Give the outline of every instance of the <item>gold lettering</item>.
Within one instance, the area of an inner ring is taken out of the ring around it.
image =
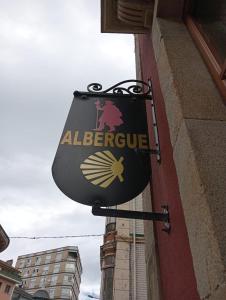
[[[66,131],[66,132],[61,142],[61,144],[67,144],[72,145],[72,138],[71,131],[70,130]]]
[[[79,132],[77,131],[75,131],[74,139],[73,144],[74,145],[81,145],[82,144],[81,141],[78,141],[78,136]]]
[[[105,135],[104,146],[106,147],[110,146],[108,147],[114,147],[114,143],[113,142],[114,138],[114,134],[112,133],[105,133]]]
[[[138,140],[139,148],[142,149],[147,149],[149,148],[148,143],[147,135],[143,134],[139,134],[138,136]]]
[[[122,148],[125,147],[125,135],[122,133],[117,133],[115,137],[115,144],[118,148]]]
[[[127,147],[131,149],[139,148],[142,149],[148,149],[149,147],[148,137],[146,134],[124,133],[110,133],[86,131],[79,134],[79,131],[75,131],[73,137],[73,133],[70,129],[64,133],[64,134],[61,140],[60,144],[65,144],[79,146],[83,145],[84,146],[92,146],[101,147],[113,147],[122,148]]]
[[[93,144],[93,132],[89,131],[87,131],[84,133],[83,144],[85,146],[89,146]]]
[[[137,135],[135,134],[127,134],[127,144],[128,148],[129,148],[133,149],[137,147]],[[131,140],[132,138],[132,142]]]
[[[96,132],[94,138],[94,146],[99,146],[99,147],[103,146],[103,134],[105,133],[101,132]]]

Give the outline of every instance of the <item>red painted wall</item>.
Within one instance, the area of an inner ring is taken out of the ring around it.
[[[148,35],[139,35],[139,41],[141,65],[142,76],[144,81],[151,77],[153,86],[154,98],[156,109],[162,160],[160,165],[153,154],[151,157],[152,167],[152,181],[151,183],[153,211],[161,211],[161,205],[165,204],[169,205],[171,224],[171,233],[168,234],[162,231],[163,224],[155,222],[154,227],[156,242],[157,255],[159,259],[160,283],[160,287],[162,296],[162,300],[200,300],[197,290],[197,286],[194,272],[192,259],[180,196],[176,171],[173,159],[173,155],[165,109],[163,96],[161,92],[159,81],[157,68],[154,57],[152,43]],[[151,120],[151,107],[147,105],[149,124]],[[150,130],[150,136],[152,148],[154,144],[152,127]]]
[[[12,296],[14,287],[15,287],[15,283],[13,283],[10,281],[0,276],[0,300],[10,300]],[[10,286],[10,290],[8,294],[6,292],[5,294],[5,289],[8,284]]]

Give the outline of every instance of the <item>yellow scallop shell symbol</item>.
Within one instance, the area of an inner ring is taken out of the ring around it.
[[[125,159],[122,157],[118,160],[115,158],[113,154],[109,151],[105,151],[101,152],[97,152],[92,155],[91,155],[86,159],[84,161],[80,166],[80,168],[85,178],[93,184],[98,185],[103,188],[107,188],[115,179],[117,176],[121,183],[122,182],[124,181],[122,174],[124,170],[124,165],[123,167],[122,161]]]

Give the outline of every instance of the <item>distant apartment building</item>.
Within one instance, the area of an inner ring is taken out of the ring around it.
[[[147,287],[146,276],[145,253],[144,226],[144,222],[141,220],[135,220],[110,217],[106,217],[106,229],[104,237],[104,243],[101,247],[101,251],[100,255],[102,275],[101,282],[101,291],[100,300],[147,300]],[[143,211],[141,195],[126,203],[117,206],[118,209],[133,210]]]
[[[76,246],[69,246],[60,248],[19,256],[16,263],[16,267],[21,271],[23,285],[23,289],[27,292],[33,295],[40,290],[44,290],[48,292],[50,299],[61,300],[78,300],[79,291],[81,280],[82,267],[78,249]]]

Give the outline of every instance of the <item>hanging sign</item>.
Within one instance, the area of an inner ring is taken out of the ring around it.
[[[149,145],[145,104],[144,98],[128,97],[123,97],[123,95],[103,94],[99,95],[79,92],[76,93],[72,103],[60,141],[52,167],[52,172],[55,182],[62,192],[73,200],[91,206],[97,204],[101,206],[112,206],[129,201],[141,193],[148,183],[150,179]]]

